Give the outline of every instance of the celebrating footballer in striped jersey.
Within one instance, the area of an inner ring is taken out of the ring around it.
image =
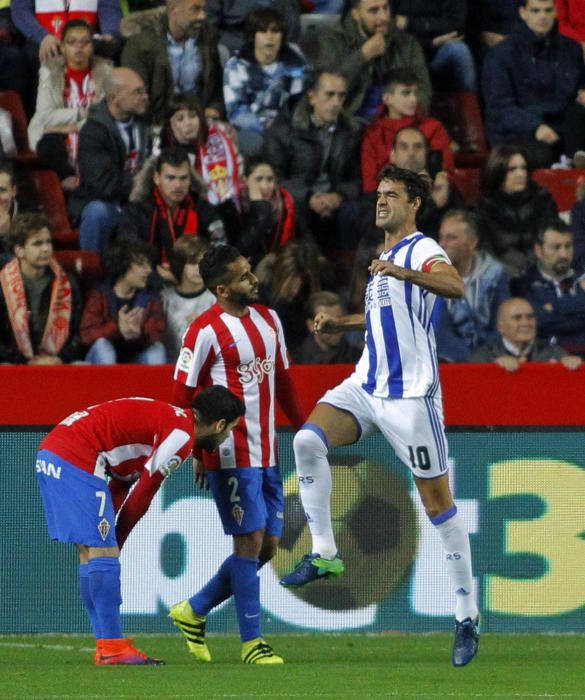
[[[332,483],[327,455],[330,448],[351,444],[376,428],[382,432],[402,462],[410,468],[427,514],[439,534],[445,551],[447,568],[455,594],[455,640],[451,661],[456,666],[467,665],[477,653],[479,641],[478,610],[474,595],[470,548],[468,533],[453,501],[448,480],[448,451],[444,428],[442,400],[435,343],[435,333],[442,297],[455,298],[463,296],[463,280],[439,245],[416,230],[416,213],[423,208],[428,192],[425,181],[415,173],[389,165],[381,173],[377,192],[376,225],[385,231],[385,250],[369,267],[370,277],[365,296],[365,314],[336,318],[318,314],[314,321],[316,332],[338,332],[353,329],[366,330],[364,351],[352,375],[324,395],[293,440],[300,493],[311,532],[313,549],[280,584],[297,588],[318,579],[343,574],[343,562],[338,555],[331,522],[330,502]]]
[[[122,637],[120,610],[121,601],[119,552],[128,534],[146,511],[165,478],[181,465],[193,448],[213,450],[225,439],[242,416],[244,409],[242,402],[224,387],[211,387],[198,394],[188,409],[141,397],[114,400],[72,413],[52,430],[40,445],[35,465],[50,537],[55,540],[77,544],[80,558],[80,592],[96,638],[95,662],[99,665],[158,665],[165,662],[145,655],[133,646],[132,640]]]
[[[281,323],[274,311],[256,303],[259,295],[259,285],[247,259],[231,246],[221,246],[210,249],[200,261],[200,273],[206,285],[217,296],[217,304],[196,319],[185,334],[175,371],[173,403],[187,405],[196,387],[217,384],[225,386],[245,403],[245,416],[218,454],[203,456],[205,470],[226,534],[234,537],[234,553],[224,561],[217,573],[198,594],[172,607],[170,615],[186,636],[188,647],[198,660],[208,661],[212,659],[204,638],[205,618],[211,610],[229,597],[234,595],[242,643],[242,660],[246,663],[262,664],[279,663],[283,661],[261,637],[259,580],[257,570],[274,555],[282,532],[284,500],[278,459],[275,411],[277,400],[296,429],[302,424],[303,418],[289,375],[289,361]],[[203,465],[196,457],[194,465],[203,481]]]

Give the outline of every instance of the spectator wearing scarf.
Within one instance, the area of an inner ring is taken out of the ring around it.
[[[160,146],[180,145],[188,152],[191,162],[207,189],[206,198],[210,203],[217,206],[232,202],[239,210],[240,196],[243,186],[242,177],[243,165],[241,155],[226,129],[220,122],[214,121],[207,122],[202,105],[198,97],[191,93],[174,96],[170,102],[166,120],[161,131]]]
[[[53,258],[53,248],[49,223],[46,217],[36,214],[23,214],[16,216],[8,236],[9,248],[15,257],[0,270],[0,362],[16,364],[32,364],[55,365],[79,359],[79,326],[81,311],[81,295],[76,283]]]
[[[137,177],[129,202],[124,208],[118,234],[119,238],[137,239],[149,243],[154,248],[158,274],[165,282],[176,283],[170,271],[169,263],[174,244],[182,236],[202,236],[210,240],[223,241],[225,237],[223,222],[215,207],[208,203],[202,195],[202,189],[193,172],[187,152],[183,148],[175,146],[163,150],[158,157],[150,159]]]
[[[30,145],[44,162],[45,166],[56,171],[65,189],[71,189],[76,185],[79,131],[85,122],[90,106],[104,98],[104,83],[113,66],[110,60],[93,56],[93,42],[91,28],[83,19],[68,21],[64,29],[61,44],[62,55],[49,60],[40,68],[36,110],[28,129]]]

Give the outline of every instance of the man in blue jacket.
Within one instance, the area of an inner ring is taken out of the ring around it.
[[[573,269],[573,234],[567,225],[559,219],[545,224],[538,234],[534,249],[537,261],[515,284],[515,293],[530,301],[536,313],[538,324],[538,334],[540,338],[555,341],[568,352],[585,357],[585,271]]]
[[[473,214],[467,211],[454,209],[447,212],[441,222],[439,234],[439,243],[448,255],[452,263],[463,279],[465,288],[462,298],[445,300],[439,323],[437,338],[437,349],[440,360],[450,362],[466,362],[474,350],[497,335],[497,312],[500,304],[510,296],[509,280],[503,265],[490,254],[478,249],[479,241],[477,223]]]
[[[504,143],[524,144],[529,147],[537,167],[547,167],[563,153],[573,159],[574,153],[585,146],[585,76],[582,51],[579,43],[560,34],[556,26],[556,13],[554,0],[522,0],[519,12],[522,21],[512,31],[509,37],[489,51],[485,58],[482,81],[485,104],[487,136],[492,146]]]

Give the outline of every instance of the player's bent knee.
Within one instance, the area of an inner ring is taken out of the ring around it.
[[[297,463],[297,467],[308,461],[312,460],[316,457],[326,457],[328,448],[323,436],[312,428],[308,428],[303,426],[296,434],[293,441],[293,447]]]

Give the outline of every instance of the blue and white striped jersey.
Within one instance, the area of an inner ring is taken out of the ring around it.
[[[409,282],[401,281],[389,276],[370,276],[365,295],[366,334],[364,351],[355,369],[355,374],[365,391],[375,396],[385,398],[407,398],[431,396],[440,390],[435,335],[442,302],[440,297]],[[380,254],[380,260],[391,260],[398,266],[422,271],[425,264],[432,260],[450,261],[446,254],[435,241],[417,232],[403,239],[390,250]]]

